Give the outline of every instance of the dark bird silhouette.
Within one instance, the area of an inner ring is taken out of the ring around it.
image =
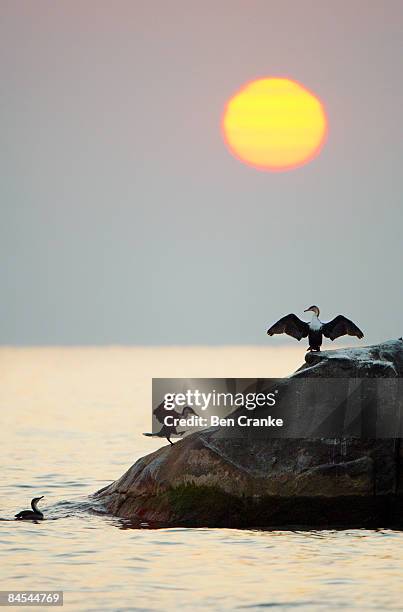
[[[170,439],[172,435],[177,435],[181,436],[187,431],[177,431],[177,425],[168,425],[165,423],[165,419],[168,415],[173,418],[170,420],[177,419],[186,418],[190,415],[198,416],[196,412],[191,407],[187,406],[184,407],[181,413],[175,410],[170,410],[166,408],[163,401],[154,409],[153,413],[158,421],[163,425],[160,431],[156,433],[144,433],[143,435],[150,437],[165,437],[171,445],[175,444]]]
[[[38,503],[44,496],[33,498],[31,502],[31,506],[32,510],[26,510],[22,511],[15,515],[16,520],[42,520],[44,517],[43,513],[36,507]]]
[[[295,338],[299,341],[303,338],[308,337],[309,343],[308,351],[319,351],[322,344],[323,336],[333,340],[344,335],[357,336],[360,340],[364,335],[360,329],[353,322],[342,315],[338,315],[331,321],[324,323],[319,320],[320,309],[316,306],[312,305],[303,312],[313,312],[312,320],[309,323],[301,320],[294,314],[290,314],[283,317],[267,330],[268,335],[280,334],[285,333]]]

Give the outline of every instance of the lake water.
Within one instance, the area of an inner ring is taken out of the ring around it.
[[[293,349],[239,348],[99,348],[0,349],[0,421],[1,429],[0,466],[0,573],[2,590],[64,590],[65,610],[127,610],[249,610],[273,607],[285,610],[403,610],[403,533],[389,530],[273,531],[214,529],[132,529],[127,521],[103,514],[87,496],[120,476],[136,459],[160,447],[161,440],[143,437],[140,433],[151,430],[151,377],[273,377],[287,375],[302,363],[303,347]],[[35,524],[10,520],[17,511],[28,508],[31,497],[45,495],[42,507],[48,520]]]

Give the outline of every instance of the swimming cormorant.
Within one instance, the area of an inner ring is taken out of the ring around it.
[[[15,515],[16,520],[42,520],[44,517],[43,513],[37,508],[38,502],[45,496],[40,496],[42,497],[37,497],[32,499],[31,504],[32,510],[26,510],[22,511]]]
[[[163,401],[154,409],[153,413],[158,421],[163,425],[160,431],[156,433],[143,433],[143,435],[150,437],[165,437],[171,445],[175,444],[169,439],[173,435],[177,435],[181,436],[187,431],[177,431],[177,425],[167,425],[164,421],[167,416],[177,419],[186,418],[190,415],[198,416],[196,412],[189,406],[185,406],[182,411],[182,413],[180,413],[175,410],[170,410],[166,408]]]
[[[301,320],[294,314],[290,314],[283,317],[268,329],[267,334],[271,336],[275,334],[285,333],[295,338],[299,341],[304,337],[308,337],[309,341],[309,346],[308,351],[320,351],[323,336],[331,339],[332,341],[341,336],[346,335],[356,336],[360,339],[363,338],[363,333],[353,322],[342,315],[338,315],[331,321],[324,323],[319,320],[319,316],[320,312],[318,306],[312,305],[303,312],[313,312],[312,320],[309,323]]]

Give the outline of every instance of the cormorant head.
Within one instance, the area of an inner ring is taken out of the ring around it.
[[[315,305],[313,305],[308,308],[304,310],[304,312],[308,312],[311,311],[318,317],[319,317],[320,311],[318,307]]]
[[[31,507],[34,508],[35,508],[38,502],[42,499],[43,499],[44,496],[40,496],[42,497],[37,497],[32,499],[31,503]]]

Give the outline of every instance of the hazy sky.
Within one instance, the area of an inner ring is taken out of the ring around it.
[[[292,310],[298,314],[313,302],[320,306],[324,320],[343,312],[359,324],[370,343],[403,334],[402,244],[403,72],[403,3],[399,0],[287,1],[255,0],[151,1],[2,0],[0,26],[2,127],[0,343],[7,344],[275,344],[264,334],[268,324]],[[324,102],[329,120],[329,139],[320,156],[309,165],[290,172],[270,175],[242,164],[229,154],[220,135],[220,121],[225,102],[242,84],[254,78],[281,75],[293,77],[315,92]]]

